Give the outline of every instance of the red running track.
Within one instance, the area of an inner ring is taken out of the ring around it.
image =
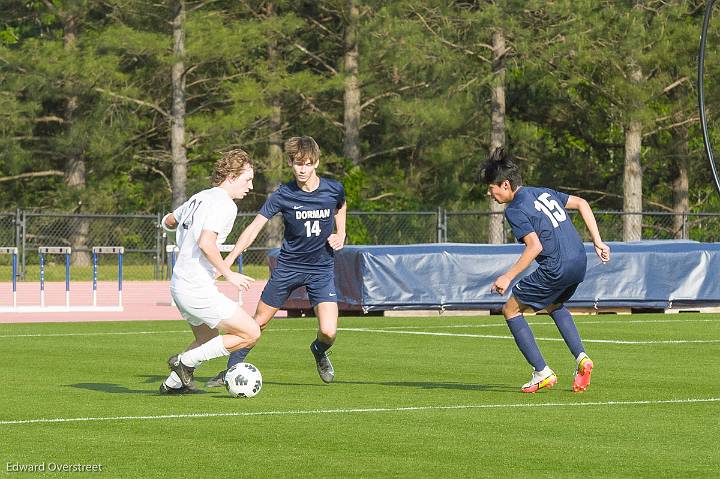
[[[123,285],[123,300],[124,312],[68,312],[28,313],[0,312],[0,323],[65,322],[107,321],[152,320],[182,320],[177,308],[170,305],[169,281],[125,281]],[[17,282],[17,305],[40,306],[40,290],[38,282]],[[73,281],[70,285],[71,293],[71,306],[92,306],[92,282]],[[117,306],[117,281],[103,281],[98,283],[97,298],[97,306]],[[65,306],[65,282],[45,282],[45,305],[50,306]],[[248,292],[243,293],[243,306],[247,312],[253,315],[266,281],[255,281]],[[3,281],[0,285],[0,306],[12,306],[12,283]],[[237,300],[237,290],[228,283],[218,282],[219,289],[230,298]],[[281,310],[275,317],[285,317],[287,313]]]

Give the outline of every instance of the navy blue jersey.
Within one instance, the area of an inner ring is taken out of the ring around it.
[[[294,180],[280,186],[268,199],[260,210],[260,214],[269,219],[279,212],[284,216],[284,239],[278,259],[278,265],[292,271],[305,272],[314,272],[320,269],[332,269],[334,265],[334,251],[327,242],[328,237],[334,232],[335,223],[334,218],[336,212],[345,202],[345,192],[341,183],[321,177],[318,188],[311,192],[303,191]]]
[[[581,268],[584,277],[586,254],[580,237],[564,207],[569,199],[569,195],[545,188],[523,186],[517,191],[514,198],[507,206],[505,214],[514,235],[519,242],[529,233],[535,232],[539,238],[543,248],[536,259],[540,270],[554,278],[561,276],[567,271]]]

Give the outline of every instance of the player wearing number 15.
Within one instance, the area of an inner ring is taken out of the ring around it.
[[[539,267],[514,285],[512,294],[503,307],[503,314],[516,343],[526,359],[534,368],[531,380],[522,387],[522,392],[533,392],[553,385],[558,381],[554,371],[546,365],[531,330],[522,313],[531,308],[536,311],[543,309],[549,312],[576,361],[576,370],[572,388],[576,393],[586,390],[589,384],[593,363],[587,355],[569,310],[564,305],[585,277],[587,259],[583,243],[565,209],[578,210],[588,229],[596,252],[602,263],[609,261],[610,249],[602,240],[591,208],[585,199],[545,188],[524,186],[518,169],[505,149],[497,148],[489,156],[483,171],[484,181],[488,186],[488,193],[497,203],[506,204],[505,215],[517,240],[527,245],[519,259],[507,272],[496,279],[490,290],[504,295],[515,278],[535,260]]]
[[[316,170],[319,164],[320,150],[313,137],[291,137],[285,144],[285,151],[288,156],[288,165],[292,168],[294,179],[278,188],[267,200],[251,224],[242,232],[233,249],[224,260],[229,265],[250,246],[268,220],[277,214],[281,214],[284,221],[284,238],[276,267],[263,291],[254,318],[263,330],[295,289],[305,285],[312,306],[315,310],[319,324],[317,336],[310,346],[321,379],[328,384],[334,380],[334,370],[326,352],[335,342],[338,315],[337,298],[334,279],[334,251],[342,249],[345,239],[346,211],[345,191],[341,183],[317,175]],[[228,369],[236,364],[244,361],[252,346],[233,351],[228,360]],[[207,383],[208,388],[222,386],[225,371],[222,371]]]

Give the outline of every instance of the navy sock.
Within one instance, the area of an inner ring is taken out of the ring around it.
[[[541,354],[534,337],[533,333],[522,314],[506,321],[518,347],[528,362],[536,371],[540,371],[546,367],[546,363]]]
[[[242,363],[251,350],[251,348],[242,348],[232,352],[228,358],[227,365],[227,369],[229,369],[233,366],[237,364]]]
[[[333,346],[329,343],[322,342],[318,339],[315,339],[311,345],[311,350],[315,356],[320,356]]]
[[[550,313],[565,342],[573,355],[576,358],[585,351],[584,347],[571,314],[565,306],[563,306]]]

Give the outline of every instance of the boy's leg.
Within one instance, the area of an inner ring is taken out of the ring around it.
[[[561,334],[566,344],[575,358],[579,358],[581,354],[585,353],[585,350],[572,316],[568,309],[563,304],[555,304],[548,307],[547,309]]]
[[[311,344],[310,348],[316,361],[317,370],[324,383],[331,383],[334,379],[334,369],[332,364],[327,355],[327,351],[331,348],[335,341],[337,330],[338,315],[339,315],[337,303],[333,302],[321,302],[315,307],[315,311],[318,318],[319,329],[315,340]]]
[[[265,329],[279,309],[265,304],[261,299],[257,306],[254,318],[261,331]],[[251,351],[252,347],[244,347],[232,352],[228,358],[227,369],[244,361],[247,355]]]
[[[260,296],[260,300],[255,311],[255,320],[262,330],[266,328],[268,322],[275,316],[275,314],[290,296],[293,290],[302,284],[303,274],[291,271],[284,270],[281,268],[275,268],[272,273]],[[210,388],[217,387],[221,387],[225,385],[225,372],[236,364],[242,363],[250,352],[252,346],[233,351],[228,359],[227,368],[219,372],[204,385]]]
[[[503,308],[503,312],[505,319],[518,347],[525,358],[534,369],[533,375],[530,381],[521,388],[525,392],[534,392],[541,388],[550,387],[556,383],[557,379],[554,373],[547,365],[538,347],[531,329],[527,323],[522,313],[528,307],[521,303],[512,295]]]
[[[587,355],[571,314],[567,308],[561,304],[554,304],[547,308],[556,325],[568,347],[576,360],[577,366],[576,373],[572,387],[574,392],[581,392],[586,390],[590,383],[591,374],[594,364]]]
[[[545,361],[538,347],[531,329],[527,323],[522,313],[527,307],[521,303],[512,295],[503,308],[503,314],[518,347],[529,364],[532,365],[535,371],[543,370],[546,366]]]
[[[230,353],[227,364],[227,368],[221,371],[205,383],[205,387],[223,387],[227,370],[236,364],[244,362],[252,347],[243,347]],[[261,299],[258,304],[254,318],[261,331],[265,329],[279,309],[265,304]]]
[[[299,273],[284,270],[279,267],[273,270],[270,278],[263,291],[255,313],[255,320],[261,329],[264,329],[279,309],[285,302],[293,290],[302,284],[303,275]],[[221,371],[212,378],[206,383],[206,387],[220,387],[224,386],[225,372],[231,367],[239,363],[244,362],[252,347],[238,348],[238,350],[228,358],[227,368]]]
[[[335,285],[334,270],[325,270],[307,275],[305,284],[310,301],[314,308],[318,321],[318,332],[315,340],[311,343],[310,348],[315,360],[318,373],[323,382],[328,383],[334,381],[334,369],[327,353],[334,343],[336,337],[338,317],[337,293]]]
[[[195,338],[193,342],[192,341],[184,351],[188,351],[201,345],[212,339],[218,335],[217,329],[213,329],[205,324],[201,324],[197,326],[191,324],[190,326]],[[160,390],[163,393],[174,393],[195,391],[196,389],[193,383],[187,388],[184,387],[179,377],[175,371],[171,371],[170,375],[165,380],[161,385]]]
[[[254,320],[239,304],[234,313],[229,319],[219,321],[216,328],[226,334],[214,338],[198,347],[171,358],[169,362],[172,370],[176,372],[185,387],[192,379],[192,375],[195,368],[204,362],[222,356],[228,356],[230,352],[243,348],[251,348],[261,336],[260,328]]]

